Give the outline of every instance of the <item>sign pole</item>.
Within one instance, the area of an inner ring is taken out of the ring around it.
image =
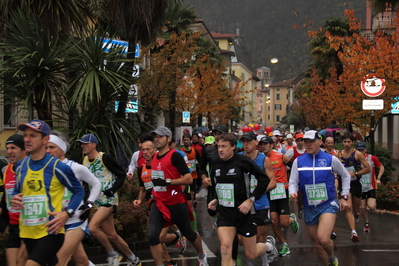
[[[371,154],[373,155],[375,154],[374,151],[375,142],[374,137],[375,130],[374,125],[375,121],[374,123],[374,110],[372,110],[371,113],[371,120],[370,137],[370,146]]]

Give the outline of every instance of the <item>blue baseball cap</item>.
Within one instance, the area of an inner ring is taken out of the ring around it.
[[[82,138],[77,140],[77,142],[85,143],[89,143],[91,142],[96,144],[100,143],[99,142],[96,136],[90,133],[84,134]]]
[[[22,124],[18,125],[18,130],[24,131],[28,128],[30,128],[34,130],[42,133],[47,136],[49,136],[51,131],[49,125],[43,121],[41,120],[36,119],[29,122],[30,123]]]

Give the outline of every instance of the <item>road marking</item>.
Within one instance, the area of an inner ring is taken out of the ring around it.
[[[216,255],[211,251],[209,249],[206,243],[202,240],[202,245],[203,249],[206,253],[207,254],[207,258],[216,258]],[[195,260],[199,258],[196,256],[189,257],[185,257],[181,255],[179,255],[179,257],[172,258],[174,261],[179,260],[185,260],[189,259],[190,260]],[[141,260],[142,263],[149,263],[153,262],[153,259],[149,259],[151,260]],[[94,264],[97,266],[108,266],[108,263],[103,263],[101,264]],[[125,262],[120,262],[119,266],[120,265],[125,265],[129,262],[123,261]]]
[[[206,243],[202,240],[202,245],[203,249],[206,253],[208,258],[216,258],[216,255],[211,251],[209,249]]]
[[[364,249],[361,251],[366,252],[399,252],[399,249]]]

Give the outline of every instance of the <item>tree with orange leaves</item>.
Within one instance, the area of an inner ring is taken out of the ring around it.
[[[321,77],[317,70],[313,69],[307,91],[308,98],[306,102],[307,113],[311,116],[315,115],[325,119],[328,118],[327,124],[330,120],[335,120],[342,125],[348,123],[354,124],[361,128],[363,133],[370,130],[370,120],[371,112],[362,110],[362,99],[372,99],[362,93],[360,86],[361,81],[364,81],[367,74],[373,73],[377,76],[385,79],[386,91],[377,98],[382,99],[385,101],[384,110],[374,112],[376,125],[385,112],[389,111],[394,97],[398,95],[399,71],[397,67],[399,60],[398,31],[393,31],[392,35],[384,32],[377,32],[372,42],[360,34],[360,30],[361,26],[359,21],[354,15],[354,10],[346,10],[345,13],[351,34],[344,36],[340,36],[334,35],[327,31],[325,33],[326,41],[330,48],[335,50],[342,67],[342,71],[338,76],[335,68],[331,68],[329,77]],[[319,126],[324,124],[324,121],[318,121]],[[398,28],[398,22],[395,27]],[[313,33],[314,36],[318,35]]]
[[[225,69],[223,65],[212,61],[208,55],[200,55],[195,51],[198,51],[198,41],[200,37],[200,33],[192,33],[184,32],[178,35],[173,32],[167,42],[160,40],[152,46],[152,53],[150,48],[143,49],[143,53],[145,57],[144,61],[149,63],[146,70],[141,75],[139,80],[140,90],[140,103],[139,110],[143,115],[142,124],[148,123],[151,125],[155,124],[155,115],[175,111],[190,111],[192,117],[191,121],[193,126],[198,116],[206,116],[210,122],[218,118],[218,123],[226,123],[230,118],[230,111],[236,107],[240,106],[238,96],[239,91],[237,87],[230,90],[228,81],[224,76]],[[175,126],[171,120],[169,125],[172,129]],[[171,99],[175,99],[174,103]]]
[[[240,107],[238,96],[239,92],[238,85],[231,89],[228,87],[228,81],[224,76],[225,68],[223,64],[211,63],[209,56],[204,56],[191,65],[187,72],[187,75],[178,91],[176,107],[179,111],[189,111],[193,119],[189,120],[194,122],[191,124],[195,127],[196,118],[200,116],[207,117],[209,124],[214,124],[215,120],[220,124],[226,124],[231,118],[231,112],[234,107]]]

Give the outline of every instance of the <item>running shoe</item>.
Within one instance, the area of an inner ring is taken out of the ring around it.
[[[359,220],[359,213],[355,213],[354,216],[356,222],[360,221]]]
[[[360,240],[357,234],[358,233],[352,233],[351,236],[351,241],[355,243],[360,242]]]
[[[333,240],[335,240],[337,237],[337,235],[335,231],[332,231],[330,238]]]
[[[137,256],[134,261],[132,261],[129,259],[127,259],[127,266],[142,266],[142,264],[139,258]]]
[[[111,256],[107,258],[108,266],[119,266],[120,261],[124,258],[118,253],[117,253],[113,256]]]
[[[291,228],[293,233],[297,233],[299,228],[299,223],[297,221],[296,215],[293,213],[291,213],[290,216],[293,220],[292,225],[291,223]]]
[[[277,260],[278,255],[279,255],[278,251],[276,247],[276,241],[274,237],[269,235],[269,236],[266,237],[266,242],[269,242],[273,247],[272,251],[268,251],[267,254],[269,264],[270,263],[276,260]]]
[[[303,219],[303,209],[299,209],[298,213],[298,217],[299,219]]]
[[[370,227],[368,223],[366,223],[363,230],[365,232],[370,232]]]
[[[282,247],[281,251],[279,251],[280,256],[284,257],[285,256],[289,254],[290,254],[290,250],[288,244],[283,244]]]
[[[327,265],[332,266],[338,266],[339,265],[338,260],[338,259],[335,255],[333,261],[329,261],[329,264]]]
[[[186,241],[182,234],[180,233],[182,232],[176,232],[176,233],[178,236],[178,238],[176,242],[175,241],[175,245],[178,249],[178,253],[181,254],[186,250]]]
[[[201,259],[198,257],[199,266],[209,266],[207,260],[207,255],[205,251],[204,253],[205,255],[203,259]]]

